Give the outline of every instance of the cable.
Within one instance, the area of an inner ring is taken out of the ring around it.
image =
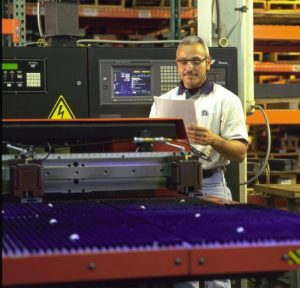
[[[29,42],[25,44],[20,46],[21,47],[25,47],[33,45],[37,45],[39,47],[47,47],[48,45],[48,44],[44,38],[41,38],[39,39],[35,42]]]
[[[52,145],[48,142],[46,143],[48,152],[46,152],[46,155],[42,158],[36,158],[35,149],[35,145],[28,144],[26,145],[18,143],[12,143],[8,141],[3,140],[2,143],[3,144],[5,149],[11,149],[19,153],[14,156],[29,160],[36,160],[43,161],[47,160],[51,153],[52,148],[67,147],[71,148],[78,147],[96,145],[100,145],[116,143],[130,142],[133,140],[129,139],[123,139],[125,140],[113,141],[109,141],[93,143],[75,144],[71,145],[65,144],[67,145]]]
[[[237,26],[238,22],[239,23],[241,16],[242,11],[241,10],[237,10],[238,12],[238,17],[237,15],[236,20],[234,24],[230,29],[225,38],[227,38],[228,39]],[[239,6],[238,4],[239,8],[241,5],[239,0]]]
[[[178,142],[182,143],[186,145],[190,148],[192,153],[193,153],[202,159],[207,161],[209,162],[213,161],[212,160],[209,154],[204,153],[198,150],[192,145],[188,143],[183,140],[177,139],[174,140],[177,142]]]
[[[240,22],[241,14],[243,12],[247,12],[243,9],[245,8],[235,8],[236,9],[234,10],[239,12],[236,18],[236,20],[232,27],[231,27],[229,31],[225,37],[221,37],[219,34],[218,41],[219,46],[223,47],[227,47],[229,44],[228,38],[229,38],[232,33],[236,28],[239,22]],[[238,6],[240,7],[241,3],[240,0]],[[221,28],[216,28],[219,29]],[[220,32],[221,34],[221,31]]]
[[[47,159],[49,156],[51,152],[51,150],[52,148],[50,143],[48,142],[47,141],[48,151],[48,152],[44,158],[40,159],[37,159],[43,161]]]
[[[239,20],[241,13],[241,11],[238,15],[238,16],[235,23],[231,28],[227,34],[225,38],[227,38],[227,40],[235,29],[239,21]]]
[[[216,32],[218,41],[218,43],[221,38],[221,22],[220,9],[220,5],[219,0],[216,0],[216,5],[217,21],[217,25]]]
[[[40,37],[44,38],[44,36],[41,23],[40,7],[40,0],[38,0],[37,3],[37,21],[39,33]]]
[[[271,177],[270,173],[271,175],[270,167],[269,163],[267,163],[266,168],[266,183],[269,184],[270,184],[270,175]]]
[[[267,147],[266,156],[261,167],[257,173],[251,178],[247,181],[242,183],[240,183],[240,185],[244,185],[249,184],[258,178],[266,168],[266,167],[268,164],[268,160],[270,155],[271,147],[271,134],[269,121],[265,112],[262,106],[258,105],[253,105],[253,107],[259,109],[262,113],[263,116],[266,123],[267,131]]]
[[[27,43],[23,44],[25,45],[21,45],[18,47],[24,47],[29,46],[38,45],[38,42],[29,42]]]

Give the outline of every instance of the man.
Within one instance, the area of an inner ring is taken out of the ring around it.
[[[236,161],[241,162],[245,159],[248,145],[248,138],[244,112],[239,98],[234,94],[220,85],[208,81],[207,74],[211,66],[211,59],[208,48],[201,37],[191,35],[185,38],[181,41],[177,49],[176,56],[177,69],[181,80],[179,86],[160,96],[164,98],[177,100],[188,99],[194,99],[197,116],[197,124],[186,126],[188,136],[191,143],[196,149],[210,155],[212,162],[201,160],[202,164],[203,172],[202,192],[208,195],[230,200],[232,199],[231,192],[227,186],[224,174],[225,167],[231,161]],[[205,287],[209,288],[230,287],[230,280],[223,281],[213,281],[205,282]],[[150,113],[150,117],[159,117],[156,112],[156,107],[154,103]],[[181,287],[197,287],[194,281],[193,283],[179,283],[182,284],[188,284]]]

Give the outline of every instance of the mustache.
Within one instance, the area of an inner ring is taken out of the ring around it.
[[[198,76],[198,74],[196,73],[186,72],[188,73],[183,73],[183,76]]]

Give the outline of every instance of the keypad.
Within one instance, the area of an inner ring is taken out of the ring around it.
[[[41,74],[39,73],[26,73],[26,83],[27,87],[41,87]]]
[[[161,94],[165,93],[170,90],[176,87],[179,83],[179,77],[177,71],[177,69],[175,65],[162,65],[161,67],[160,65],[161,83]]]

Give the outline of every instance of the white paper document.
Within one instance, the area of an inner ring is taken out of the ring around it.
[[[154,96],[154,101],[156,106],[157,116],[157,117],[162,118],[182,118],[185,126],[192,124],[197,124],[197,121],[195,105],[195,101],[191,99],[187,100],[178,100],[159,98],[161,97]]]

